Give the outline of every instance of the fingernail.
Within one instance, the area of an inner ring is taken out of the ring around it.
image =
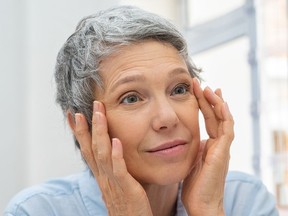
[[[116,142],[117,142],[116,138],[112,138],[112,149],[113,147],[114,149],[117,144]]]
[[[206,86],[205,89],[209,90],[209,91],[214,93],[210,87],[208,86]]]
[[[99,111],[99,102],[98,101],[94,101],[93,104],[93,111],[95,112]]]
[[[76,113],[75,116],[75,120],[76,126],[80,124],[81,119],[81,115],[78,113]]]

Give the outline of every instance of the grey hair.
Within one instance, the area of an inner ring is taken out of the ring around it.
[[[57,58],[55,73],[55,77],[57,89],[56,101],[61,107],[66,117],[67,110],[74,116],[75,113],[79,112],[84,114],[91,130],[92,109],[95,98],[95,84],[103,89],[103,84],[99,72],[99,68],[101,61],[124,46],[138,43],[142,41],[151,39],[170,44],[176,48],[185,61],[192,77],[200,78],[199,75],[200,70],[195,67],[189,57],[186,42],[184,38],[178,30],[167,20],[156,15],[135,7],[129,6],[119,6],[102,11],[84,18],[79,23],[75,31],[67,40],[59,52]],[[76,147],[80,148],[79,144],[75,138]]]

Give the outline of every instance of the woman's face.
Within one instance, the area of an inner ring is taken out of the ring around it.
[[[100,72],[104,82],[104,90],[96,89],[96,99],[104,103],[106,110],[110,138],[119,138],[122,142],[125,161],[129,172],[135,178],[142,184],[154,184],[165,185],[178,182],[185,178],[189,172],[198,152],[199,145],[198,104],[192,90],[191,82],[192,78],[183,59],[178,52],[173,46],[154,41],[146,41],[135,45],[132,45],[122,48],[121,51],[105,59],[101,64]]]

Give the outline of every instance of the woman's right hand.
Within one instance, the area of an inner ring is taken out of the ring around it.
[[[105,110],[104,105],[100,102],[94,100],[93,108],[92,127],[91,134],[88,125],[84,115],[79,113],[75,114],[76,128],[75,126],[74,134],[80,145],[82,155],[97,181],[102,194],[103,199],[105,203],[110,216],[121,215],[133,216],[142,215],[152,215],[150,204],[145,191],[141,185],[129,174],[123,156],[123,150],[121,141],[116,138],[112,138],[112,145],[108,132],[107,120],[105,114]]]

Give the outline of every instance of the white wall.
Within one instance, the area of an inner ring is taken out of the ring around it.
[[[132,5],[136,6],[153,13],[156,13],[172,22],[180,28],[185,18],[184,15],[181,10],[182,4],[185,0],[118,0],[120,4],[125,5]]]
[[[0,128],[1,145],[0,158],[0,168],[1,172],[0,183],[0,211],[8,197],[18,190],[27,182],[26,173],[26,155],[27,151],[26,140],[26,128],[24,122],[25,122],[26,98],[25,82],[26,76],[26,54],[24,50],[25,48],[25,20],[22,18],[26,15],[22,9],[24,5],[22,1],[18,1],[5,0],[0,2],[0,72],[1,76],[0,81],[0,117],[1,121]]]
[[[2,211],[11,197],[22,188],[38,183],[48,178],[70,174],[83,167],[79,154],[75,150],[69,129],[65,126],[60,108],[55,103],[55,90],[53,75],[56,56],[58,51],[67,38],[73,31],[77,23],[82,17],[101,9],[109,7],[117,3],[117,0],[63,0],[59,1],[55,0],[44,1],[32,0],[0,0],[0,26],[1,30],[0,39],[0,71],[1,75],[0,82],[0,97],[1,101],[0,112],[1,122],[0,126],[1,140],[0,163],[1,176],[0,181],[0,211]]]

